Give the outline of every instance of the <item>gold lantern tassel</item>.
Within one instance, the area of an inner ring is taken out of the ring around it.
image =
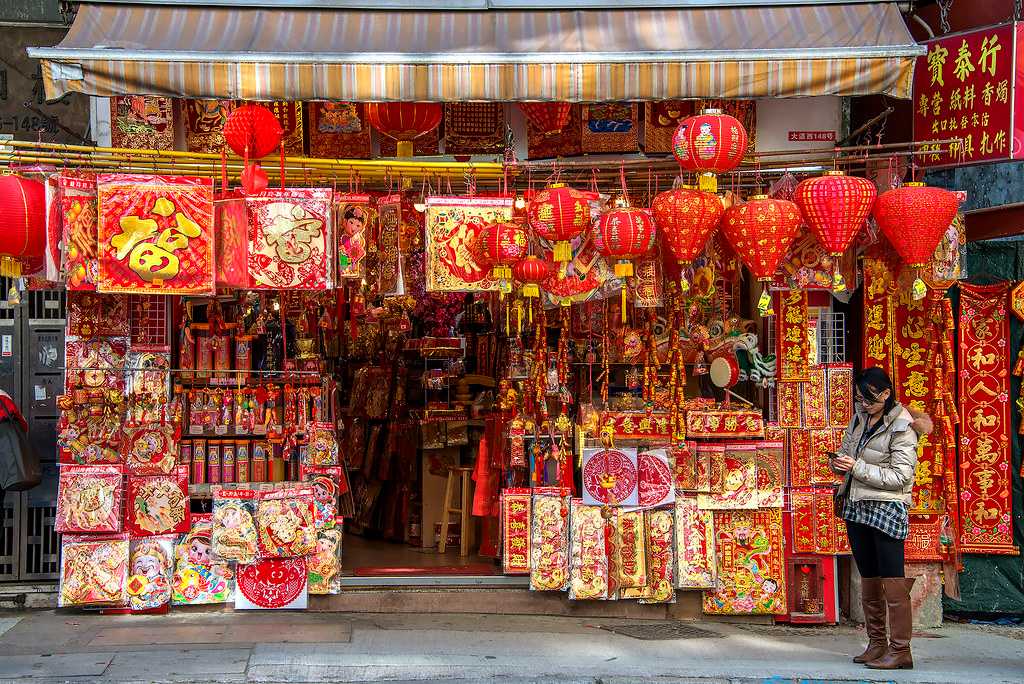
[[[916,277],[912,285],[912,294],[913,300],[918,301],[925,298],[927,295],[927,286],[923,279],[921,278],[920,267],[915,267],[914,272]]]
[[[616,262],[614,269],[615,276],[623,280],[620,291],[621,295],[621,320],[624,325],[627,321],[627,278],[634,276],[634,271],[632,262],[625,260],[620,260]]]
[[[718,189],[717,178],[715,174],[709,172],[701,173],[698,179],[698,186],[700,190],[712,193],[716,193]]]
[[[833,281],[833,292],[842,292],[846,290],[846,283],[841,271],[840,261],[839,261],[842,255],[833,255],[834,264]]]
[[[12,278],[16,278],[21,277],[22,271],[21,262],[13,257],[8,256],[0,257],[0,276]]]
[[[557,262],[566,263],[572,261],[572,256],[571,243],[568,241],[559,241],[555,243],[554,250],[554,260]]]
[[[775,313],[772,307],[772,298],[768,291],[767,284],[766,282],[765,284],[758,302],[758,310],[761,317],[775,316]]]

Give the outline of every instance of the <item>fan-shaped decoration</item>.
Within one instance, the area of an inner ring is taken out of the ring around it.
[[[562,263],[571,261],[572,253],[570,241],[584,232],[590,225],[590,205],[584,194],[561,183],[556,183],[541,191],[531,200],[528,210],[530,225],[538,236],[554,243],[554,261]]]
[[[382,134],[397,141],[397,156],[404,158],[413,157],[413,141],[437,128],[442,118],[442,106],[437,103],[418,102],[406,103],[392,103],[366,103],[365,108],[365,115],[370,124]]]
[[[46,230],[45,185],[39,181],[14,175],[0,175],[0,214],[3,218],[0,233],[0,275],[18,277],[23,273],[23,265],[30,263],[40,264],[44,256],[46,247]]]
[[[881,230],[908,266],[918,269],[929,263],[942,237],[954,220],[959,207],[959,200],[956,194],[944,189],[931,187],[915,182],[888,191],[879,196],[874,207],[873,215]],[[925,283],[918,277],[914,283],[914,298],[921,299],[926,293]]]
[[[724,207],[720,198],[715,194],[695,189],[691,186],[684,186],[659,193],[653,200],[652,211],[656,224],[670,250],[683,271],[701,254],[718,225],[724,212]],[[684,292],[690,288],[684,276],[681,281],[681,286]]]
[[[527,255],[528,239],[526,228],[522,224],[505,222],[487,225],[476,239],[472,247],[478,264],[491,267],[491,277],[499,281],[499,288],[503,293],[511,291],[512,266]]]
[[[283,131],[275,115],[265,106],[254,104],[247,104],[235,109],[228,115],[223,128],[224,141],[237,155],[246,159],[259,159],[276,150],[282,139]]]
[[[562,131],[570,121],[572,104],[564,102],[521,102],[518,106],[532,127],[543,136],[554,135]]]
[[[740,164],[747,150],[748,140],[747,132],[739,120],[716,109],[706,109],[701,114],[687,118],[681,121],[673,137],[673,153],[683,169],[700,174],[699,181],[700,189],[712,192],[718,191],[716,174],[728,172]]]

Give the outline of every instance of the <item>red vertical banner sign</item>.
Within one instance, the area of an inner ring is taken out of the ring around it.
[[[779,381],[805,381],[809,379],[808,305],[806,290],[792,290],[780,292],[780,306],[777,318],[777,325]]]
[[[885,263],[878,259],[864,258],[864,296],[863,300],[864,328],[863,362],[865,367],[877,366],[888,372],[892,371],[890,313],[889,292],[893,278]]]
[[[959,404],[961,419],[960,480],[961,490],[962,552],[969,553],[1015,555],[1020,552],[1013,542],[1011,484],[1011,421],[1009,396],[1010,346],[1007,310],[1009,283],[985,286],[961,284],[958,349],[960,374]]]

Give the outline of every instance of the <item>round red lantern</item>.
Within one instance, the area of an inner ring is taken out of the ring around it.
[[[475,240],[473,246],[473,253],[479,264],[491,267],[491,277],[499,281],[499,285],[502,292],[510,291],[509,282],[512,278],[512,265],[526,256],[528,245],[527,231],[522,225],[514,223],[495,223],[485,227]]]
[[[722,223],[722,233],[757,280],[766,282],[772,279],[795,236],[802,221],[799,209],[795,203],[785,200],[770,198],[766,195],[755,195],[745,204],[735,205],[724,212]],[[759,302],[759,309],[763,315],[770,315],[770,299],[766,287]]]
[[[584,194],[559,182],[546,188],[532,199],[528,208],[528,214],[530,225],[538,236],[554,243],[554,260],[561,263],[572,261],[571,241],[590,227],[590,205]]]
[[[525,102],[517,104],[532,127],[539,133],[545,136],[557,134],[562,131],[569,122],[571,115],[571,104],[562,102]]]
[[[246,159],[259,159],[273,152],[280,144],[283,134],[282,127],[273,113],[266,106],[255,104],[246,104],[231,111],[224,123],[223,132],[225,141],[235,154]]]
[[[673,153],[683,169],[699,174],[699,188],[712,192],[718,191],[716,174],[728,172],[740,164],[747,150],[748,134],[739,120],[716,109],[706,109],[701,114],[689,117],[680,122],[673,137]]]
[[[517,261],[512,268],[515,279],[523,284],[522,293],[525,298],[536,298],[540,296],[540,284],[552,274],[552,267],[550,263],[535,256],[531,255]]]
[[[4,216],[3,228],[0,232],[0,276],[19,277],[23,273],[22,265],[29,262],[40,263],[45,254],[46,244],[46,226],[45,185],[39,181],[12,175],[0,175],[0,215]]]
[[[656,224],[674,257],[682,269],[687,268],[691,263],[704,249],[719,223],[725,210],[720,198],[715,194],[695,189],[691,186],[683,186],[657,194],[652,203],[652,211]],[[680,284],[685,292],[689,286],[684,277]]]
[[[608,258],[617,260],[615,264],[615,275],[620,278],[632,277],[634,271],[632,261],[647,254],[653,246],[656,236],[656,227],[653,219],[648,210],[630,207],[614,208],[600,216],[595,234],[595,246],[599,253]],[[624,282],[621,288],[621,313],[623,322],[626,322],[626,287]]]
[[[907,265],[916,269],[926,266],[930,261],[943,236],[954,220],[959,207],[959,199],[955,193],[939,188],[929,187],[922,183],[914,182],[888,191],[879,196],[874,207],[873,215],[881,230]],[[914,297],[920,299],[927,293],[924,282],[918,277],[914,283]]]
[[[385,103],[366,103],[365,108],[365,115],[370,124],[383,135],[394,139],[397,143],[397,157],[407,158],[413,156],[413,141],[437,128],[442,119],[442,107],[439,103],[419,102],[387,102]]]

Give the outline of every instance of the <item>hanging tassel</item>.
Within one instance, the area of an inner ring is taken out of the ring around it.
[[[1019,352],[1014,366],[1012,371],[1012,375],[1016,377],[1021,377],[1024,373],[1024,347]]]
[[[626,287],[624,286],[620,288],[621,318],[621,322],[626,325],[627,319],[627,298]]]
[[[927,294],[927,287],[924,281],[918,276],[914,281],[912,287],[912,296],[915,301],[918,301],[925,298]]]
[[[767,284],[763,288],[762,293],[758,301],[758,310],[761,317],[767,317],[775,315],[772,304],[772,298],[767,289]]]
[[[846,284],[845,279],[842,274],[839,262],[840,256],[834,256],[835,262],[835,266],[834,268],[832,288],[834,292],[842,292],[846,290]]]

